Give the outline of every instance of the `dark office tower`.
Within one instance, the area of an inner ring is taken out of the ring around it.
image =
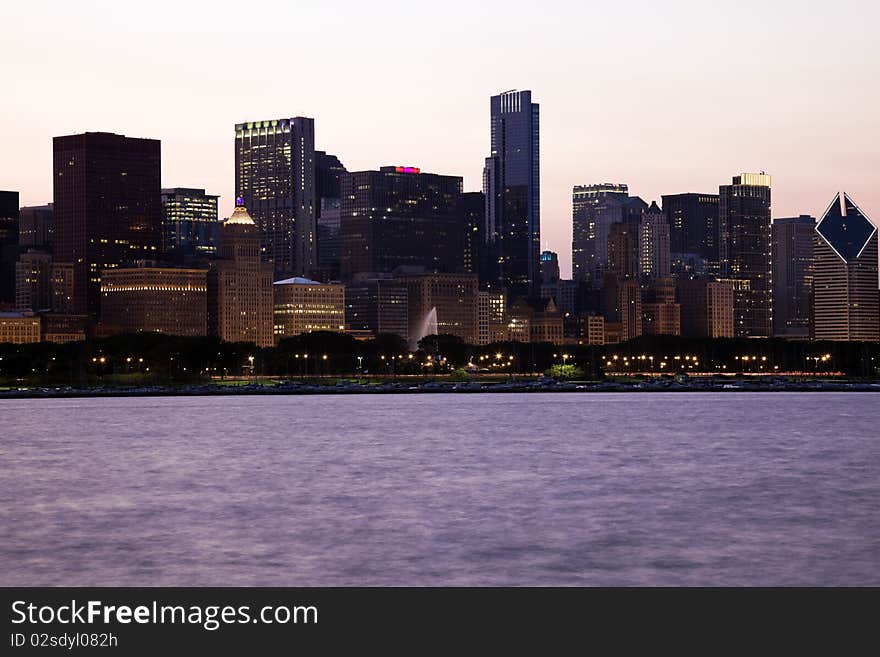
[[[339,280],[340,274],[340,242],[341,176],[347,171],[337,157],[322,151],[315,151],[315,179],[317,203],[316,207],[317,263],[316,277],[323,281]]]
[[[880,341],[880,309],[878,293],[878,230],[846,194],[836,196],[815,229],[814,318],[814,337],[818,340],[841,340]]]
[[[100,303],[100,271],[134,261],[155,258],[160,252],[162,222],[160,144],[158,140],[134,138],[108,133],[85,133],[54,138],[54,206],[55,224],[53,262],[73,264],[73,287],[72,304],[74,314],[98,314]]]
[[[0,305],[6,303],[11,304],[15,298],[15,265],[18,255],[19,193],[12,191],[0,191]]]
[[[771,177],[763,173],[745,173],[733,178],[732,185],[720,186],[719,219],[719,234],[720,278],[730,280],[734,288],[734,327],[736,337],[768,337],[772,335],[771,197]]]
[[[705,261],[706,272],[717,276],[719,269],[719,196],[715,194],[685,193],[681,194],[661,196],[663,211],[669,224],[670,238],[670,252],[677,255],[672,259],[692,259]]]
[[[288,276],[310,277],[317,264],[316,239],[316,212],[314,119],[295,116],[296,118],[260,121],[237,124],[235,144],[236,189],[260,230],[264,258],[273,262],[277,278]]]
[[[626,222],[635,227],[639,225],[643,212],[649,207],[640,197],[629,197],[627,184],[600,184],[574,187],[572,198],[572,220],[573,234],[572,249],[573,279],[579,281],[588,282],[597,287],[601,287],[608,265],[608,240],[611,226],[616,223]]]
[[[48,205],[23,207],[19,210],[19,246],[24,247],[51,248],[54,229],[54,218],[53,203],[46,204]]]
[[[212,253],[216,252],[219,233],[218,196],[206,194],[204,189],[184,188],[162,189],[163,219],[163,251],[167,253],[174,251]]]
[[[341,188],[341,275],[343,280],[351,281],[355,275],[367,273],[391,273],[400,266],[428,272],[462,273],[464,266],[464,223],[461,198],[462,177],[422,173],[414,167],[389,166],[376,171],[355,172],[343,174]]]
[[[548,284],[552,284],[558,282],[560,278],[560,272],[558,258],[558,254],[548,250],[544,250],[540,256],[540,273],[542,286]]]
[[[489,282],[508,289],[508,303],[514,303],[518,297],[536,293],[539,286],[540,214],[539,121],[539,105],[531,102],[531,91],[509,91],[490,98],[491,122],[491,153],[485,162],[483,187],[486,198],[485,238],[490,269]]]
[[[775,219],[772,226],[773,300],[773,331],[776,336],[792,338],[809,338],[811,325],[811,312],[813,277],[813,257],[816,220],[813,216],[803,215],[797,217]]]
[[[483,242],[483,232],[485,217],[485,195],[481,192],[462,193],[462,204],[464,220],[464,272],[478,274],[481,282],[487,279],[487,268],[485,260],[485,248]]]
[[[607,250],[608,254],[607,273],[626,279],[635,278],[637,271],[637,243],[638,234],[629,222],[619,222],[611,225],[609,230]]]

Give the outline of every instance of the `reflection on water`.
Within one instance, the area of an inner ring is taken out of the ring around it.
[[[824,393],[626,394],[291,396],[0,400],[0,585],[429,585],[880,584],[880,444],[876,429],[877,395]]]

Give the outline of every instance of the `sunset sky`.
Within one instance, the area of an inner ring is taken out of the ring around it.
[[[649,203],[666,193],[713,192],[738,172],[764,170],[773,176],[773,217],[822,212],[837,190],[844,189],[877,224],[880,217],[880,3],[865,0],[708,3],[620,0],[615,2],[446,0],[438,3],[375,1],[203,3],[153,1],[138,4],[84,0],[64,3],[33,0],[1,5],[3,94],[0,111],[0,189],[20,190],[23,206],[52,201],[51,136],[90,131],[105,131],[161,139],[163,186],[202,187],[221,196],[221,216],[230,214],[234,198],[233,147],[235,122],[301,115],[315,117],[317,148],[335,153],[351,171],[397,163],[464,177],[465,190],[478,190],[489,145],[489,96],[508,89],[530,89],[541,107],[542,245],[559,252],[564,275],[570,273],[571,189],[574,184],[625,182]]]

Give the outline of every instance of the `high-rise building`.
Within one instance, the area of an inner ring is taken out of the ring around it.
[[[546,250],[541,252],[540,261],[540,277],[542,285],[553,284],[560,280],[560,271],[558,259],[558,254],[552,251]]]
[[[101,271],[137,261],[157,258],[160,250],[162,221],[160,144],[158,140],[134,138],[108,133],[86,133],[54,138],[53,151],[54,181],[54,227],[53,260],[73,265],[73,289],[72,302],[74,313],[98,315],[100,302],[100,281]]]
[[[464,222],[463,231],[463,241],[464,255],[463,272],[477,274],[482,282],[487,279],[487,264],[485,258],[486,250],[484,242],[485,196],[482,192],[466,192],[461,195]]]
[[[156,332],[168,335],[193,336],[207,335],[207,270],[144,266],[108,269],[102,272],[101,283],[101,323],[110,331],[127,333]]]
[[[50,203],[46,205],[21,207],[19,214],[19,245],[23,248],[51,248],[54,229],[54,205]]]
[[[212,254],[216,252],[219,231],[218,196],[206,194],[205,189],[185,188],[162,189],[161,195],[163,208],[163,249],[166,253],[171,251],[198,252]]]
[[[716,281],[706,278],[696,279],[677,279],[677,297],[680,307],[680,317],[681,335],[689,337],[734,338],[734,286],[728,281]]]
[[[627,341],[643,334],[642,325],[643,315],[642,310],[641,291],[638,281],[613,274],[606,275],[603,289],[606,327],[611,324],[620,324],[620,342]]]
[[[638,238],[639,234],[638,225],[634,226],[629,222],[619,222],[611,225],[608,232],[608,243],[607,248],[608,256],[606,272],[626,279],[635,278],[638,270]]]
[[[485,161],[483,190],[486,198],[486,216],[484,238],[487,249],[488,283],[507,288],[509,303],[519,297],[535,293],[539,284],[540,208],[539,104],[532,102],[531,91],[518,91],[514,90],[490,97],[490,128],[491,142],[490,155]]]
[[[316,226],[318,262],[316,276],[323,281],[340,280],[340,261],[341,241],[340,228],[341,206],[341,176],[347,171],[337,157],[322,151],[315,151],[316,186]]]
[[[310,276],[317,265],[316,232],[316,207],[314,119],[301,117],[286,119],[268,120],[236,124],[235,129],[235,170],[236,192],[243,200],[261,233],[264,258],[273,262],[275,273],[281,276]]]
[[[345,332],[345,287],[341,284],[326,284],[298,277],[274,282],[274,333],[276,341],[289,337],[316,331],[324,331]]]
[[[375,336],[384,333],[397,335],[405,340],[409,340],[408,307],[408,295],[406,286],[395,280],[388,278],[360,279],[345,288],[345,322],[349,330],[357,334],[370,333]]]
[[[18,232],[19,210],[19,193],[14,191],[0,191],[0,307],[5,303],[13,303],[15,296],[15,264],[17,260],[19,240]]]
[[[719,194],[685,193],[683,194],[665,195],[661,197],[664,212],[669,228],[670,252],[677,255],[679,259],[685,254],[699,257],[706,265],[706,272],[716,276],[719,271]]]
[[[627,184],[604,183],[595,185],[577,186],[573,188],[572,203],[572,225],[573,231],[572,250],[573,280],[588,282],[597,287],[601,287],[608,267],[608,248],[611,226],[618,223],[626,223],[637,232],[643,213],[649,207],[640,197],[629,197]]]
[[[478,291],[477,328],[477,344],[483,346],[499,342],[506,342],[509,338],[506,313],[507,304],[504,291],[487,291]]]
[[[46,310],[52,307],[51,280],[52,259],[49,253],[32,249],[20,255],[15,267],[15,282],[16,286],[15,307],[20,310]]]
[[[642,289],[642,329],[644,334],[665,335],[681,335],[680,305],[676,301],[676,289],[674,280],[669,277],[654,279],[650,285]]]
[[[427,272],[462,273],[464,268],[464,222],[462,208],[462,177],[423,173],[415,167],[387,166],[379,170],[345,173],[341,180],[342,201],[341,214],[341,274],[344,281],[352,281],[358,274],[377,273],[390,273],[400,267],[414,268]]]
[[[773,320],[774,336],[805,339],[810,337],[813,276],[813,255],[816,220],[813,216],[802,215],[798,217],[774,219],[772,227],[773,299]]]
[[[243,205],[242,199],[238,199],[232,216],[221,224],[218,255],[208,276],[208,330],[225,342],[251,342],[261,347],[270,347],[274,345],[273,328],[273,264],[261,260],[261,236],[258,228]]]
[[[409,341],[414,345],[425,336],[433,334],[446,334],[458,336],[466,343],[475,344],[477,337],[477,317],[478,283],[477,276],[472,274],[431,273],[399,276],[397,280],[407,287],[408,299]]]
[[[838,194],[815,228],[814,317],[814,337],[818,340],[841,340],[880,341],[880,297],[878,293],[878,241],[877,228],[846,194]]]
[[[639,255],[638,259],[640,276],[645,279],[650,280],[669,277],[671,272],[670,263],[670,242],[669,225],[666,217],[654,201],[644,214],[640,223],[638,241]]]
[[[720,186],[719,221],[720,245],[720,278],[731,281],[734,288],[734,328],[736,337],[768,337],[772,335],[771,177],[763,173],[745,173],[734,177],[731,185]]]

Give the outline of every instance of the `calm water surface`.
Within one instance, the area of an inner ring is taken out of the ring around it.
[[[880,395],[835,393],[643,393],[639,394],[523,394],[200,397],[0,401],[0,585],[701,585],[880,584]]]

